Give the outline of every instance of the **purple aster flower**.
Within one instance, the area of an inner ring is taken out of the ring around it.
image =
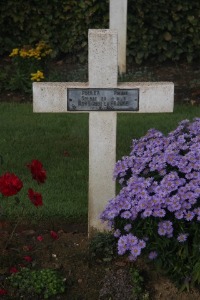
[[[177,238],[177,240],[181,243],[185,242],[187,240],[188,234],[181,233],[183,234],[179,234]]]
[[[141,247],[138,245],[133,246],[130,250],[131,250],[131,254],[135,257],[139,256],[141,253]]]
[[[143,200],[140,200],[138,204],[138,207],[139,211],[144,210],[142,209],[146,209],[147,203],[146,205],[146,201],[144,201],[144,197],[143,195]]]
[[[146,242],[143,240],[139,240],[138,242],[138,246],[142,249],[146,247]]]
[[[167,173],[168,172],[164,169],[163,169],[159,171],[159,173],[161,176],[165,176]]]
[[[145,218],[151,216],[152,214],[152,210],[150,209],[146,209],[143,213],[143,217]]]
[[[122,232],[118,229],[116,229],[113,235],[115,235],[113,236],[117,238],[120,237],[121,233]]]
[[[163,222],[159,222],[158,227],[158,234],[162,236],[172,237],[173,230],[172,223],[171,221],[161,221]]]
[[[135,220],[137,218],[138,214],[135,208],[136,207],[132,207],[130,211],[131,213],[131,217],[130,218],[131,220]]]
[[[131,212],[129,211],[126,211],[122,212],[120,216],[125,219],[129,219],[131,216]]]
[[[131,230],[132,226],[131,224],[128,224],[124,226],[124,230],[127,232],[129,232]]]
[[[118,241],[118,254],[121,255],[125,254],[125,252],[129,249],[128,245],[128,241],[127,236],[121,236]]]
[[[164,221],[159,223],[162,223],[162,226],[167,229],[171,229],[173,224],[171,221]]]
[[[182,219],[184,216],[183,211],[181,210],[175,212],[175,217],[178,219]]]
[[[194,211],[197,216],[197,219],[199,222],[200,218],[200,207],[199,207],[195,209],[194,210]]]
[[[165,236],[167,232],[165,231],[167,230],[162,227],[159,227],[158,230],[158,234],[161,236]]]
[[[137,244],[138,242],[138,238],[130,233],[126,235],[128,236],[127,237],[128,243],[130,246],[131,247]]]
[[[194,218],[195,214],[194,212],[188,211],[185,215],[184,219],[185,218],[187,221],[190,221]]]
[[[148,256],[150,260],[153,260],[157,258],[158,254],[156,251],[152,251],[148,254],[150,255]]]
[[[107,216],[108,220],[112,220],[113,219],[118,215],[118,211],[115,209],[111,209],[113,210],[108,211]]]
[[[126,200],[125,200],[123,204],[123,209],[128,210],[132,207],[131,206],[130,201]]]
[[[158,210],[154,210],[153,215],[155,217],[163,217],[167,214],[166,213],[164,209],[160,209]]]
[[[186,210],[190,210],[192,206],[190,203],[185,201],[186,202],[182,203],[182,208]],[[186,213],[185,212],[185,214],[186,214]]]
[[[180,120],[179,125],[183,126],[181,125],[187,125],[191,122],[187,119],[185,119],[181,121]]]

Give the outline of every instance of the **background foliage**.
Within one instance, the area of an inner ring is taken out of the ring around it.
[[[163,61],[167,59],[174,60],[178,60],[184,57],[190,62],[194,59],[199,57],[200,41],[200,23],[199,19],[200,13],[200,2],[193,0],[156,0],[150,1],[140,0],[134,1],[134,0],[129,1],[128,28],[128,53],[131,57],[135,57],[136,62],[139,62],[150,57],[156,57],[159,61]]]
[[[42,39],[49,43],[57,52],[62,52],[66,54],[80,54],[82,50],[87,49],[87,42],[88,28],[99,28],[107,27],[108,21],[108,8],[106,4],[109,1],[87,0],[76,1],[74,0],[43,0],[17,1],[10,0],[1,2],[0,7],[0,44],[1,46],[0,55],[7,51],[11,51],[13,48],[35,43]]]
[[[34,0],[26,1],[2,0],[0,4],[0,55],[5,54],[16,47],[20,47],[27,44],[34,44],[41,40],[45,40],[52,48],[56,50],[56,54],[62,53],[71,55],[83,62],[87,57],[87,37],[89,28],[108,28],[109,24],[109,0],[81,0],[77,1],[73,0]],[[200,2],[195,0],[154,0],[150,1],[140,0],[128,0],[128,28],[127,53],[130,61],[135,60],[138,64],[147,59],[151,59],[155,58],[161,62],[167,59],[174,60],[185,58],[189,61],[199,58],[200,54]]]

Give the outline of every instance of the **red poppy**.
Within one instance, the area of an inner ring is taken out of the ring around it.
[[[37,235],[37,240],[41,242],[41,240],[42,242],[44,238],[42,237],[44,236],[39,235],[38,237]]]
[[[7,196],[12,196],[16,194],[20,191],[23,186],[23,184],[21,180],[14,174],[10,173],[6,173],[0,177],[0,191],[3,195],[9,197]]]
[[[4,289],[0,289],[0,295],[6,295],[8,292]]]
[[[32,178],[38,182],[39,183],[44,183],[46,179],[46,171],[47,170],[43,169],[43,166],[41,162],[37,160],[32,160],[31,163],[27,164],[27,166],[30,170],[32,175]]]
[[[16,267],[11,267],[9,271],[11,274],[14,273],[20,272],[19,271]]]
[[[54,231],[50,231],[50,234],[53,239],[56,240],[58,239],[58,234]]]
[[[31,262],[33,260],[31,256],[24,256],[24,260],[28,262]]]
[[[42,199],[42,195],[39,193],[35,192],[31,189],[28,190],[28,195],[30,200],[36,207],[44,205],[43,204]]]

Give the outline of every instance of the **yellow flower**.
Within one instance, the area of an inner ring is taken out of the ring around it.
[[[42,60],[52,52],[52,50],[45,42],[41,41],[34,47],[33,48],[29,45],[26,45],[22,48],[14,48],[10,54],[9,56],[11,57],[15,57],[18,56],[20,60],[25,60],[28,62],[26,63],[31,63],[37,60],[39,66],[39,61]],[[39,70],[35,73],[31,73],[30,76],[31,81],[38,81],[38,82],[44,79],[45,78],[43,72]]]
[[[51,53],[52,51],[52,50],[44,41],[40,41],[36,46],[35,48],[31,48],[29,45],[25,46],[24,47],[20,49],[16,48],[12,50],[11,54],[8,56],[13,57],[18,55],[22,58],[34,58],[38,60],[40,60]]]
[[[16,56],[18,55],[19,51],[19,49],[18,48],[14,48],[10,54],[9,56],[11,57]]]
[[[38,70],[36,73],[31,73],[31,80],[34,81],[41,81],[39,80],[44,79],[44,75],[43,72]]]
[[[40,41],[37,45],[36,43],[36,47],[35,49],[38,54],[38,55],[40,58],[41,60],[41,57],[44,57],[48,55],[52,52],[52,50],[44,41]]]
[[[28,51],[24,49],[21,49],[19,52],[20,57],[24,58],[28,56]]]

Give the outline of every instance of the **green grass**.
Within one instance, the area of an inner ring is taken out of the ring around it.
[[[29,213],[33,218],[48,217],[86,217],[87,213],[88,168],[88,116],[84,114],[80,116],[80,114],[33,114],[31,104],[3,104],[0,105],[0,126],[1,130],[0,147],[0,153],[3,159],[2,171],[7,171],[14,172],[24,181],[24,192],[20,192],[20,199],[27,204]],[[45,184],[39,186],[33,182],[29,174],[29,170],[24,166],[33,159],[38,159],[42,161],[47,172],[48,179]],[[27,188],[32,187],[37,191],[42,193],[43,197],[44,206],[37,209],[27,201]],[[13,213],[17,211],[12,209],[6,212]],[[70,156],[64,156],[66,150]]]
[[[3,158],[3,163],[0,167],[0,175],[6,171],[13,172],[21,178],[24,183],[24,187],[19,194],[21,200],[27,208],[27,213],[26,217],[33,219],[48,218],[54,218],[58,217],[62,219],[79,218],[83,220],[87,220],[88,203],[88,160],[89,156],[88,149],[88,114],[33,114],[32,109],[32,104],[10,104],[1,102],[0,107],[0,127],[1,131],[0,142],[0,153]],[[200,117],[200,107],[184,106],[176,105],[174,113],[156,114],[118,114],[117,145],[117,159],[129,154],[131,142],[132,138],[138,138],[145,134],[149,128],[155,128],[160,130],[165,133],[175,129],[179,121],[187,118]],[[42,161],[47,173],[48,178],[45,184],[38,186],[31,178],[29,171],[26,167],[26,163],[33,159],[38,159]],[[30,186],[35,190],[42,193],[43,197],[44,206],[37,209],[29,202],[27,195],[27,191]],[[3,200],[3,206],[10,217],[15,217],[18,211],[18,206],[15,207],[7,205],[7,200]],[[65,156],[66,150],[70,156]]]

